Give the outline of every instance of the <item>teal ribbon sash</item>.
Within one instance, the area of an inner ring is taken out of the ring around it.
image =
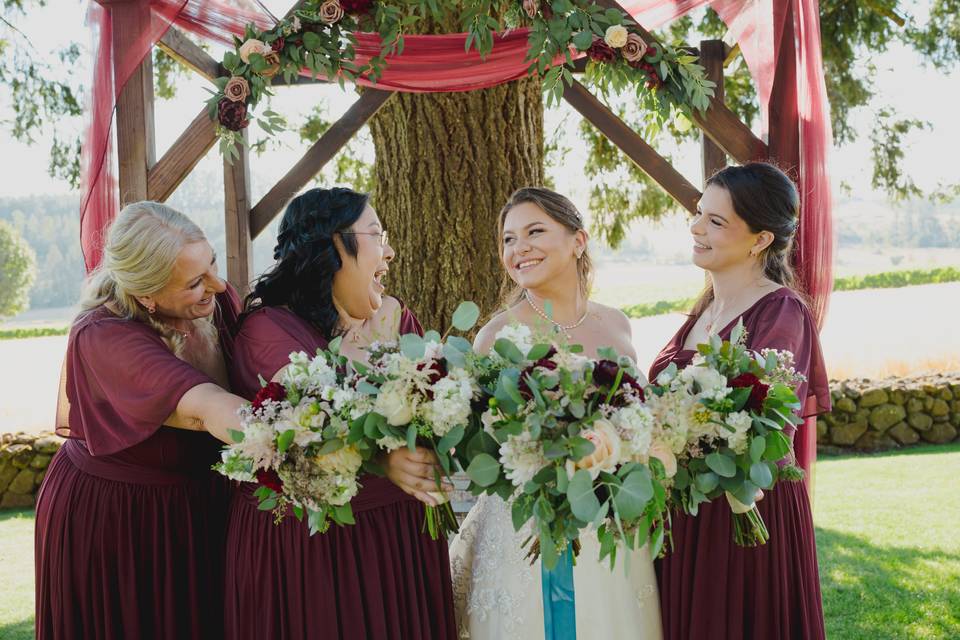
[[[576,640],[576,634],[575,597],[573,575],[573,564],[572,545],[568,545],[554,569],[548,570],[541,558],[541,576],[544,618],[545,640]]]

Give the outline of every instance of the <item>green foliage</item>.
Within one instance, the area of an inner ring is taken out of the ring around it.
[[[28,295],[36,274],[36,259],[33,251],[20,234],[10,223],[0,220],[0,318],[15,315],[28,307]]]
[[[20,329],[0,330],[0,340],[29,338],[55,336],[65,335],[69,333],[69,327],[44,327],[40,328],[26,328]]]

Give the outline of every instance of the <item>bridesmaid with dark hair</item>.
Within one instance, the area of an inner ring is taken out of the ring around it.
[[[240,307],[236,292],[219,277],[215,253],[199,228],[184,215],[160,203],[140,202],[127,205],[110,227],[101,264],[89,277],[67,343],[57,414],[57,432],[68,439],[53,458],[38,495],[36,511],[36,637],[42,639],[213,639],[222,637],[223,542],[229,498],[229,483],[211,470],[223,445],[210,434],[229,442],[228,429],[240,428],[236,412],[244,400],[226,391],[232,331]]]
[[[691,226],[694,263],[707,271],[709,284],[684,324],[657,357],[649,373],[652,381],[671,361],[681,368],[691,363],[697,345],[714,333],[727,340],[738,319],[744,319],[747,348],[789,350],[794,354],[794,368],[808,379],[799,389],[803,418],[830,410],[829,387],[816,324],[802,296],[797,293],[789,261],[798,219],[799,199],[795,185],[782,171],[765,162],[725,168],[709,179]],[[657,564],[664,637],[670,640],[712,638],[772,640],[777,639],[814,640],[825,636],[811,506],[804,482],[781,481],[757,503],[770,535],[767,544],[749,549],[733,543],[731,510],[725,499],[702,505],[696,518],[675,512],[672,521],[673,551]]]
[[[429,640],[456,637],[446,540],[432,540],[422,529],[425,503],[433,505],[435,459],[429,450],[401,448],[380,459],[388,477],[362,476],[362,488],[352,502],[356,525],[331,527],[326,533],[310,536],[306,525],[290,515],[276,526],[271,513],[258,510],[254,483],[243,484],[234,497],[228,518],[225,629],[230,639],[387,638]],[[354,360],[366,360],[365,348],[375,341],[396,340],[400,334],[423,331],[414,315],[397,300],[384,295],[383,278],[394,255],[380,221],[367,196],[342,188],[310,190],[291,200],[281,222],[274,254],[277,263],[259,279],[248,299],[235,344],[235,360],[230,379],[238,393],[252,400],[260,387],[258,376],[277,380],[291,352],[304,351],[311,354],[337,336],[342,337],[341,353]]]

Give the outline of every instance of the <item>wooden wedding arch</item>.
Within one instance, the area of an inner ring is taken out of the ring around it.
[[[393,91],[368,87],[338,121],[329,128],[264,196],[254,203],[250,191],[250,161],[247,148],[238,144],[239,158],[223,165],[224,204],[228,280],[239,290],[245,292],[252,277],[252,242],[282,209],[286,202],[306,185],[392,96]],[[215,125],[204,107],[162,157],[156,158],[154,131],[154,103],[152,56],[147,55],[119,92],[116,105],[116,123],[120,205],[144,199],[165,201],[216,142]],[[756,160],[771,160],[794,171],[799,167],[799,136],[797,107],[784,89],[797,81],[795,56],[779,55],[767,115],[770,133],[761,141],[723,102],[723,66],[737,53],[720,40],[706,40],[688,49],[698,56],[708,78],[718,84],[709,109],[702,115],[694,111],[694,123],[701,128],[702,166],[704,177],[727,164],[727,156],[740,163]],[[563,98],[595,126],[683,207],[693,213],[701,192],[583,85],[576,81],[564,89]],[[150,18],[149,3],[141,0],[95,0],[111,13],[114,50],[123,52],[146,32]],[[209,81],[228,74],[221,64],[183,34],[177,27],[171,26],[156,46]],[[783,42],[793,42],[793,19],[783,20]],[[631,17],[632,25],[648,43],[657,41]],[[624,10],[618,0],[597,0],[597,5]],[[583,73],[586,59],[580,59],[574,73]],[[324,82],[301,76],[294,83]],[[275,86],[286,84],[279,76],[272,81]]]

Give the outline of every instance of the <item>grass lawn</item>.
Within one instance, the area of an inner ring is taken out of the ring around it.
[[[960,638],[960,504],[957,475],[960,465],[960,443],[949,446],[928,446],[872,456],[821,458],[816,469],[815,524],[828,638],[847,640]],[[33,515],[31,511],[0,512],[0,639],[27,640],[33,637]]]

